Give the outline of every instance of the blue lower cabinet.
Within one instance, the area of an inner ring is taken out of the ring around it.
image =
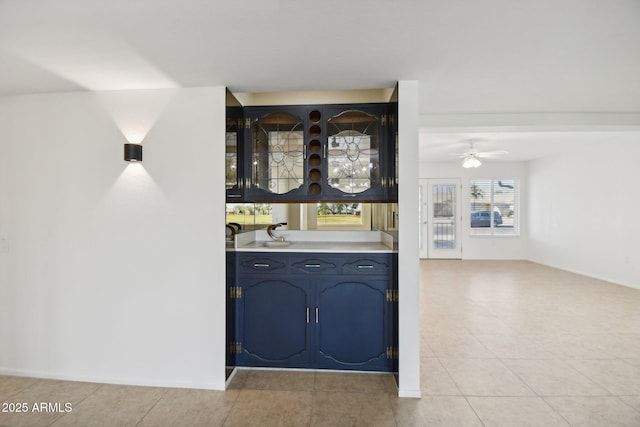
[[[398,315],[394,297],[394,282],[390,273],[393,268],[391,255],[373,255],[327,256],[323,254],[254,254],[239,254],[236,265],[239,273],[231,294],[235,302],[235,341],[232,346],[237,366],[308,368],[371,371],[394,371],[397,351],[394,317]]]
[[[242,283],[242,295],[238,299],[238,317],[237,322],[239,343],[236,360],[239,366],[294,367],[304,368],[309,367],[311,359],[309,325],[307,321],[307,311],[310,303],[308,290],[303,286],[286,280],[268,279]]]
[[[236,365],[235,354],[235,344],[236,340],[235,336],[236,328],[236,314],[235,316],[236,303],[233,298],[232,291],[235,287],[235,252],[231,251],[227,251],[226,254],[226,323],[226,366],[231,367]]]
[[[317,324],[315,340],[315,364],[317,368],[377,371],[386,371],[391,369],[391,361],[387,358],[388,322],[387,283],[383,281],[361,281],[350,279],[318,281],[316,288]]]

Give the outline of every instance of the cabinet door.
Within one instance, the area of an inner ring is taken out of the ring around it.
[[[398,201],[398,141],[398,102],[393,102],[389,104],[388,111],[388,119],[387,140],[385,153],[386,161],[385,171],[387,187],[387,201]]]
[[[390,313],[389,317],[390,321],[390,340],[392,344],[393,352],[393,362],[391,366],[391,371],[398,372],[398,356],[397,352],[399,348],[399,343],[398,339],[399,335],[398,330],[398,294],[399,296],[398,287],[398,254],[394,253],[392,257],[392,273],[391,277],[392,285],[392,303],[389,305],[390,309]]]
[[[324,194],[342,199],[365,200],[384,200],[386,196],[386,157],[387,123],[386,106],[375,104],[370,105],[356,105],[325,109],[327,144],[326,154],[327,170],[327,188]]]
[[[249,186],[246,190],[248,199],[255,201],[278,200],[285,200],[295,197],[301,197],[305,192],[305,157],[306,153],[305,140],[305,122],[303,118],[304,111],[291,107],[282,108],[276,107],[257,107],[245,110],[250,122],[250,129],[246,129],[245,144],[245,162],[248,166],[245,170],[250,179]]]
[[[339,279],[317,281],[316,300],[313,320],[316,324],[316,364],[318,368],[385,371],[390,370],[392,361],[387,356],[389,329],[389,304],[386,297],[388,284],[386,280],[362,280],[344,277]]]
[[[243,154],[243,133],[244,121],[241,107],[226,107],[226,114],[225,154],[225,175],[226,197],[227,203],[243,202],[244,198],[244,175],[243,171],[244,167]]]
[[[226,363],[227,367],[235,366],[235,328],[236,330],[235,321],[236,317],[235,310],[236,301],[233,297],[232,291],[235,286],[235,252],[231,251],[227,251],[226,254]]]
[[[255,279],[251,281],[241,279],[242,296],[238,299],[237,340],[240,344],[241,350],[237,357],[237,365],[242,366],[287,367],[309,367],[311,358],[308,320],[310,303],[308,290],[304,283],[276,279],[270,280]]]

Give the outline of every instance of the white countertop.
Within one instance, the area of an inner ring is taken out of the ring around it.
[[[389,253],[394,251],[391,247],[379,242],[292,242],[289,246],[267,247],[264,241],[253,241],[236,247],[236,251],[257,252],[255,251],[274,252],[298,252],[302,253],[307,252],[344,253],[376,252],[381,253]]]
[[[309,252],[332,253],[360,253],[364,252],[377,253],[394,253],[394,246],[393,237],[384,232],[338,232],[298,231],[276,230],[275,234],[285,237],[287,245],[283,246],[273,242],[262,229],[254,232],[243,233],[236,235],[235,250],[243,252],[295,252],[302,253]]]

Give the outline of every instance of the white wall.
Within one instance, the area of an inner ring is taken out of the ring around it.
[[[503,162],[485,160],[480,168],[466,169],[461,167],[461,162],[432,162],[420,164],[420,178],[459,178],[462,184],[461,203],[462,226],[461,231],[462,259],[528,259],[528,232],[526,223],[520,223],[520,236],[471,236],[469,224],[470,207],[468,195],[470,194],[470,179],[496,179],[500,178],[515,179],[519,181],[520,194],[527,194],[527,162]],[[526,217],[527,203],[526,198],[520,198],[520,210],[524,218]]]
[[[529,166],[528,216],[529,225],[530,259],[540,263],[630,286],[640,289],[640,222],[637,217],[640,210],[640,169],[637,165],[637,160],[640,156],[640,141],[626,139],[622,136],[596,144],[560,156],[532,161]]]
[[[420,303],[419,243],[417,230],[419,205],[418,198],[419,143],[418,138],[418,81],[399,81],[398,86],[399,109],[398,113],[399,163],[399,195],[399,232],[398,241],[399,259],[398,264],[399,296],[399,394],[402,397],[420,397]]]
[[[224,389],[225,310],[223,229],[224,215],[224,87],[206,88],[36,95],[0,98],[0,235],[6,235],[10,248],[0,252],[0,369],[2,373],[107,382]],[[124,133],[132,142],[143,140],[144,160],[140,165],[123,162]]]

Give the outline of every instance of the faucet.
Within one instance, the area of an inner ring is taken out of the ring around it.
[[[283,226],[288,224],[285,222],[281,222],[283,223],[278,223],[269,225],[267,228],[267,234],[275,241],[279,242],[283,242],[285,241],[283,236],[275,236],[273,235],[273,231],[278,227]]]

